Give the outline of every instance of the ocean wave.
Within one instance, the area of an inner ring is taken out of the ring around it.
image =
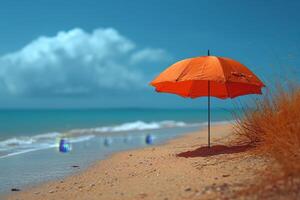
[[[56,132],[52,132],[31,136],[25,136],[15,137],[0,141],[0,158],[1,158],[44,149],[57,147],[60,138],[67,138],[72,143],[83,142],[92,139],[95,135],[103,133],[125,132],[132,131],[136,131],[151,130],[167,128],[188,127],[202,126],[208,123],[188,123],[180,121],[164,120],[166,121],[152,122],[147,122],[141,121],[129,122],[115,125],[111,126],[105,126],[86,129],[74,129],[64,133]],[[220,123],[226,123],[224,122],[217,122]]]
[[[130,122],[112,126],[105,126],[87,129],[75,129],[70,131],[69,133],[72,134],[83,134],[88,132],[89,133],[101,133],[118,132],[139,131],[148,130],[152,130],[166,128],[186,127],[197,126],[201,124],[197,123],[186,123],[181,121],[177,121],[165,120],[166,121],[154,122],[148,122],[140,121]]]
[[[16,137],[12,138],[2,141],[0,141],[0,158],[3,158],[17,155],[34,151],[52,148],[58,147],[58,143],[60,138],[65,138],[65,135],[61,133],[55,132],[51,133],[48,133],[37,135],[30,137],[29,136],[25,137]],[[72,137],[68,138],[71,143],[76,143],[85,141],[89,140],[95,136],[93,135],[86,135],[84,136]]]
[[[118,126],[104,127],[96,129],[95,131],[104,132],[120,132],[124,131],[141,130],[150,130],[163,128],[182,127],[187,126],[188,125],[184,122],[168,121],[155,122],[151,122],[147,123],[142,121],[138,121],[130,123],[125,123]]]
[[[0,147],[4,147],[4,146],[8,147],[12,147],[20,145],[25,145],[32,144],[34,140],[32,138],[28,137],[22,137],[18,138],[14,137],[15,138],[11,138],[0,142]]]
[[[31,145],[36,143],[40,145],[47,144],[49,141],[51,144],[51,141],[61,135],[61,134],[57,132],[52,132],[54,133],[49,133],[32,136],[25,136],[15,137],[2,141],[0,141],[0,147],[1,149],[6,148],[8,149],[17,147],[22,146],[31,146]]]

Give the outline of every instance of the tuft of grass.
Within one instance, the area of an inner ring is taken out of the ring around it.
[[[234,133],[239,136],[239,140],[254,146],[261,153],[270,156],[280,168],[280,177],[277,177],[280,181],[285,180],[290,181],[291,180],[300,180],[300,85],[289,85],[287,88],[279,87],[274,94],[268,95],[262,99],[255,101],[256,107],[254,108],[244,108],[242,117],[238,117],[234,126]],[[299,181],[294,181],[297,182],[299,185]]]

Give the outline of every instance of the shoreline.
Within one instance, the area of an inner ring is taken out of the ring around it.
[[[55,148],[50,148],[14,156],[3,158],[0,163],[2,174],[0,174],[0,178],[2,181],[0,185],[0,197],[10,192],[12,188],[17,188],[22,190],[28,186],[34,186],[49,181],[61,179],[77,172],[83,170],[98,161],[105,159],[114,153],[118,152],[147,147],[150,145],[145,142],[145,138],[147,134],[151,134],[154,138],[153,142],[150,146],[160,144],[183,134],[192,132],[202,127],[187,127],[179,128],[169,128],[146,131],[140,131],[120,133],[115,133],[107,136],[96,136],[87,141],[75,143],[72,144],[72,151],[66,154],[60,152]],[[24,160],[30,160],[30,162],[23,165]],[[81,167],[79,168],[72,168],[73,164]],[[45,177],[44,173],[45,169],[49,169]],[[105,142],[106,138],[109,138],[110,143]],[[6,176],[6,174],[11,174],[10,176]]]
[[[225,125],[216,125],[212,126],[212,142],[214,151],[207,151],[206,129],[191,133],[187,133],[157,145],[114,153],[103,160],[97,161],[85,169],[73,175],[27,188],[23,191],[17,192],[11,192],[4,198],[9,199],[58,199],[62,197],[69,199],[165,199],[181,199],[188,194],[190,199],[208,196],[216,197],[225,191],[230,195],[235,190],[244,184],[243,181],[253,180],[258,169],[249,171],[245,174],[242,163],[237,163],[237,170],[232,164],[228,165],[224,160],[230,158],[230,162],[237,162],[240,158],[239,154],[243,154],[251,159],[250,163],[263,167],[265,166],[265,162],[259,158],[252,157],[247,152],[250,148],[242,146],[238,146],[230,147],[226,146],[231,137],[231,124]],[[238,177],[231,175],[240,170],[244,171],[242,177]],[[216,160],[222,160],[225,162],[219,162]],[[225,169],[219,170],[220,166]],[[248,160],[245,164],[249,165]]]
[[[129,151],[142,150],[146,148],[151,148],[165,145],[174,140],[179,139],[188,135],[194,134],[197,132],[195,131],[186,131],[188,132],[181,133],[170,139],[165,140],[158,143],[145,146],[141,147],[135,147],[131,149],[120,150],[109,154],[100,159],[92,161],[88,166],[81,167],[83,166],[77,167],[69,170],[71,171],[66,175],[62,177],[58,177],[54,178],[51,180],[44,180],[40,182],[36,183],[30,183],[20,188],[21,187],[11,187],[20,189],[20,191],[25,191],[44,185],[48,183],[57,182],[72,176],[77,175],[83,173],[99,163],[103,161],[112,157],[117,154],[122,153]],[[111,136],[109,137],[118,136],[123,136],[122,132],[114,132],[110,134],[104,133],[100,136]],[[225,125],[231,123],[231,121],[221,121],[219,122],[214,122],[213,121],[212,126]],[[10,191],[6,191],[8,192],[4,192],[0,193],[0,197],[6,197],[16,193]],[[199,126],[198,129],[203,130],[203,126]],[[141,133],[139,133],[134,133],[134,135],[137,135]],[[49,150],[50,148],[48,149],[41,149],[44,150]]]

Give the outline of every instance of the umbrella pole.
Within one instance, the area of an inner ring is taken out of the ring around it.
[[[208,81],[208,147],[210,147],[210,81]]]
[[[208,81],[208,147],[210,147],[210,81]],[[210,56],[210,52],[208,48],[208,56]]]

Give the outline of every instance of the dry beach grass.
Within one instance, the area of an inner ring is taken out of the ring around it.
[[[269,156],[274,161],[269,166],[263,177],[264,177],[260,186],[251,189],[258,191],[264,196],[268,193],[279,194],[289,194],[289,199],[300,199],[300,87],[296,84],[291,84],[286,88],[278,87],[275,93],[266,97],[262,100],[256,101],[256,109],[244,109],[243,118],[237,118],[237,122],[234,128],[235,132],[239,137],[240,142],[247,143],[250,145],[255,146],[257,154]]]

